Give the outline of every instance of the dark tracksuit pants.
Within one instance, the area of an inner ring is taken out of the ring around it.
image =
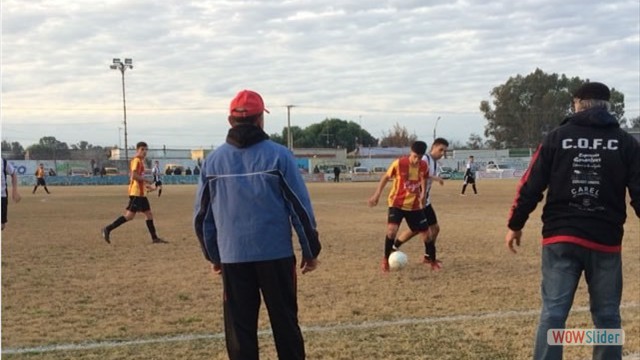
[[[222,264],[222,274],[224,290],[224,316],[226,345],[230,360],[259,360],[259,352],[257,332],[259,310],[261,302],[260,291],[267,307],[278,356],[280,360],[305,359],[304,341],[298,323],[298,317],[296,275],[296,261],[294,256],[288,258],[258,262]]]

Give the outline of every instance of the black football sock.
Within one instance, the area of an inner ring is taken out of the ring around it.
[[[436,260],[436,250],[435,241],[430,241],[425,244],[425,253],[429,259],[429,260],[434,261]]]
[[[156,230],[154,225],[153,220],[146,220],[146,224],[150,234],[151,234],[153,240],[157,239],[158,237],[156,233]]]
[[[124,216],[120,216],[111,224],[106,227],[107,231],[111,231],[118,227],[126,222],[127,222],[127,220]]]
[[[405,242],[403,242],[398,239],[397,238],[394,242],[393,247],[392,249],[396,250],[400,248],[403,244]]]
[[[464,194],[467,186],[468,185],[464,184],[462,189],[461,194]]]
[[[158,197],[160,197],[162,193],[162,189],[159,189],[158,193]]]
[[[477,190],[475,184],[472,185],[472,187],[475,195],[476,193],[477,195]]]
[[[384,254],[386,259],[388,259],[393,250],[394,240],[387,237],[385,237],[385,250]]]

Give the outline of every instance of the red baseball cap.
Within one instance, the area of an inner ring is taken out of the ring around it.
[[[241,90],[235,97],[231,102],[230,107],[230,115],[236,117],[247,117],[260,114],[260,113],[265,112],[270,113],[264,106],[263,98],[257,93],[253,91],[249,90]]]

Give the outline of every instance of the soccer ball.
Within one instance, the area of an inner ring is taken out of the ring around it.
[[[396,252],[391,253],[388,259],[389,267],[390,269],[395,270],[399,270],[403,268],[407,265],[408,261],[408,259],[407,255],[403,252],[399,251],[394,251]]]

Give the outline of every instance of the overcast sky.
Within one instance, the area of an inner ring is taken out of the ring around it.
[[[71,144],[84,140],[96,145],[124,144],[121,72],[108,69],[113,58],[133,58],[134,68],[125,73],[129,145],[144,139],[153,147],[212,147],[224,142],[228,126],[226,119],[229,102],[241,88],[260,92],[272,114],[266,117],[265,132],[280,133],[287,123],[286,105],[291,105],[291,123],[304,128],[328,117],[356,121],[378,139],[397,122],[430,143],[435,127],[438,135],[465,143],[471,133],[483,134],[486,121],[478,109],[481,100],[490,100],[490,91],[513,76],[531,74],[535,69],[603,82],[625,94],[627,119],[640,114],[640,3],[636,0],[442,1],[438,0],[338,1],[312,0],[194,1],[148,0],[104,1],[2,0],[2,139],[30,145],[47,135]]]

